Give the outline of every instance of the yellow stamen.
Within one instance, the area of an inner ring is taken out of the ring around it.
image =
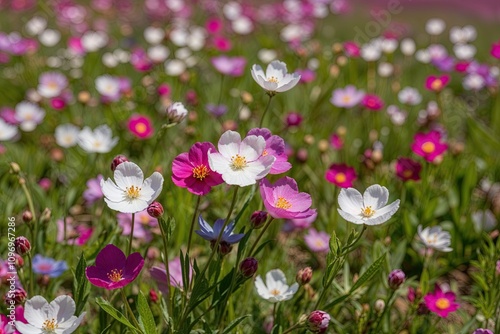
[[[262,156],[267,156],[268,154],[267,150],[264,150],[262,154]]]
[[[421,147],[422,151],[423,151],[428,154],[434,152],[435,148],[435,144],[432,142],[425,142]]]
[[[343,173],[337,173],[334,178],[337,183],[342,183],[346,181],[346,179],[347,179],[345,174]]]
[[[280,294],[280,291],[278,289],[274,289],[270,291],[271,294],[275,296],[276,296]]]
[[[402,173],[405,178],[407,178],[411,177],[413,173],[412,172],[411,170],[404,170],[403,173]]]
[[[434,80],[431,84],[431,88],[436,91],[441,89],[443,86],[443,84],[441,80],[439,79]]]
[[[347,95],[345,95],[344,97],[343,95],[342,101],[345,103],[349,103],[351,101],[351,97]]]
[[[237,155],[231,157],[231,166],[233,170],[240,170],[246,167],[247,166],[247,162],[245,157],[238,155],[240,154],[235,154]]]
[[[196,166],[192,171],[193,177],[200,180],[201,181],[203,181],[205,177],[207,177],[209,174],[209,169],[204,165],[203,164]]]
[[[366,207],[361,210],[361,214],[365,217],[370,217],[374,215],[375,211],[375,210],[372,209],[371,206],[368,206]]]
[[[133,185],[129,187],[126,187],[126,195],[131,199],[133,199],[139,197],[140,195],[141,188],[136,186],[133,186]]]
[[[122,270],[113,269],[112,271],[107,274],[108,278],[113,282],[117,282],[123,279],[122,272]]]
[[[58,326],[55,319],[53,318],[49,320],[48,319],[43,322],[42,329],[43,330],[48,333],[55,333],[55,329],[59,328],[58,327]]]
[[[272,76],[269,78],[268,79],[269,82],[278,83],[278,79],[274,76]]]
[[[138,123],[137,125],[136,123],[135,129],[137,132],[138,133],[142,134],[146,132],[147,130],[147,126],[143,123]]]
[[[435,304],[437,308],[441,310],[448,309],[450,306],[450,301],[446,298],[439,298],[436,302]]]
[[[292,206],[292,204],[287,200],[283,197],[279,196],[275,204],[275,207],[287,210],[288,208],[289,210]]]

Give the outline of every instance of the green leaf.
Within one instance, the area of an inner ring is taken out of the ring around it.
[[[368,281],[379,271],[382,266],[384,262],[386,257],[386,253],[384,253],[368,268],[350,289],[349,293],[353,292],[364,284]]]
[[[223,334],[228,334],[232,332],[230,331],[234,328],[246,318],[252,316],[249,314],[242,316],[234,320],[226,327],[222,333]]]
[[[138,302],[137,307],[139,314],[139,322],[143,327],[145,334],[154,334],[157,332],[155,323],[153,315],[149,306],[146,298],[141,291],[138,295]]]
[[[134,331],[139,332],[141,332],[135,326],[131,324],[125,316],[119,311],[112,306],[109,302],[105,300],[101,297],[97,297],[99,298],[96,298],[96,303],[107,313],[115,319],[121,323]]]
[[[333,255],[338,255],[340,251],[341,247],[341,243],[334,230],[331,235],[331,236],[329,244],[330,251],[332,254]]]
[[[350,291],[349,293],[341,296],[332,301],[322,308],[323,309],[325,310],[330,309],[337,304],[345,300],[350,296]]]
[[[76,308],[75,313],[80,314],[85,306],[87,300],[89,295],[89,283],[86,277],[85,272],[86,266],[86,262],[83,251],[82,253],[75,270],[74,277],[74,283],[73,294],[75,298]]]

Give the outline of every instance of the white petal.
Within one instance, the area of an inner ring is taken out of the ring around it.
[[[39,328],[41,328],[43,324],[46,319],[46,312],[48,309],[48,302],[41,296],[37,295],[27,301],[24,308],[24,316],[29,323]]]
[[[82,321],[84,316],[85,316],[86,312],[83,312],[78,318],[74,317],[75,319],[71,325],[71,326],[64,330],[63,334],[69,334],[74,332],[78,327]]]
[[[296,85],[297,85],[301,77],[300,75],[294,73],[290,79],[289,80],[289,81],[281,83],[280,87],[275,90],[278,92],[284,92],[291,89],[292,88]]]
[[[225,172],[221,173],[223,179],[227,184],[232,185],[237,185],[241,187],[252,185],[256,183],[256,179],[253,175],[242,170],[234,171],[231,169],[227,169]]]
[[[222,154],[218,153],[209,153],[208,155],[209,165],[212,170],[222,174],[226,172],[226,170],[230,169],[229,163],[230,163]]]
[[[281,283],[286,285],[286,277],[283,272],[279,269],[273,269],[275,270],[270,270],[266,275],[266,285],[271,291],[273,288],[269,286],[274,285],[275,288],[276,286],[276,282],[281,282]]]
[[[141,196],[139,197],[149,203],[153,202],[159,195],[161,193],[164,180],[162,175],[158,172],[154,172],[151,176],[144,181],[141,191]]]
[[[265,148],[266,144],[265,140],[262,136],[258,136],[250,135],[243,139],[240,146],[239,151],[240,155],[244,156],[247,161],[254,161],[258,159],[262,154]]]
[[[40,334],[41,332],[41,326],[43,325],[40,325],[40,327],[36,327],[30,324],[26,324],[19,321],[16,321],[15,324],[15,329],[22,334]]]
[[[388,189],[384,187],[377,184],[371,186],[366,189],[363,195],[363,201],[365,207],[371,206],[372,209],[376,210],[385,206],[387,203],[389,195]]]
[[[341,189],[338,199],[338,203],[342,211],[350,214],[351,215],[356,216],[360,213],[363,206],[363,200],[362,196],[360,192],[353,188],[349,188],[345,189]]]
[[[276,159],[274,156],[270,155],[262,157],[257,161],[252,163],[248,164],[247,170],[249,170],[255,166],[259,165],[261,167],[257,167],[261,170],[258,174],[257,173],[254,179],[259,180],[263,178],[268,175]],[[256,172],[258,168],[256,168],[252,171]]]
[[[278,60],[273,60],[267,67],[266,71],[266,75],[267,79],[268,79],[273,76],[280,81],[281,81],[286,74],[287,72],[287,68],[285,63]]]
[[[106,203],[110,209],[124,213],[136,213],[145,210],[148,206],[149,204],[145,201],[138,198],[130,201],[112,202],[105,198],[104,199]]]
[[[357,218],[354,216],[346,212],[341,210],[342,209],[337,209],[339,214],[343,218],[347,221],[351,222],[355,224],[364,224],[364,221],[361,219]]]
[[[70,297],[66,295],[62,295],[55,298],[50,304],[56,311],[55,317],[58,323],[63,322],[71,318],[74,314],[76,307],[74,300]]]
[[[141,187],[143,183],[144,177],[142,170],[135,163],[131,162],[123,162],[117,166],[114,172],[114,179],[116,183],[119,188],[124,189],[131,186]]]
[[[365,221],[366,226],[367,225],[378,225],[383,223],[390,219],[398,209],[400,201],[398,200],[397,200],[392,203],[376,211],[374,215]]]
[[[262,297],[266,299],[268,299],[269,295],[269,292],[267,288],[264,284],[262,279],[259,274],[256,279],[254,284],[257,290],[257,293]]]
[[[103,195],[111,201],[115,202],[119,202],[123,200],[124,200],[124,190],[120,189],[116,185],[112,180],[108,178],[107,180],[102,179],[100,184]]]
[[[228,130],[223,134],[219,140],[218,145],[218,149],[220,154],[227,158],[230,158],[235,155],[239,154],[239,150],[241,141],[241,137],[239,133],[234,131]]]

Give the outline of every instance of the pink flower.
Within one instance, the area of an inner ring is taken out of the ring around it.
[[[213,40],[214,47],[218,50],[224,52],[231,50],[232,46],[230,40],[227,39],[221,36],[215,36]]]
[[[439,317],[446,318],[448,314],[455,311],[459,308],[459,304],[455,302],[456,296],[453,292],[449,291],[444,293],[437,284],[436,288],[433,294],[429,293],[424,297],[425,304],[430,311],[436,313]]]
[[[397,161],[395,166],[396,172],[397,177],[404,181],[412,180],[416,181],[420,181],[420,172],[422,168],[420,163],[409,158],[400,157]]]
[[[288,177],[284,177],[272,184],[266,179],[263,179],[260,183],[260,193],[267,211],[272,217],[277,219],[282,218],[286,219],[299,218],[306,218],[311,216],[316,213],[316,209],[310,209],[312,202],[310,195],[306,193],[298,191],[297,182],[292,178]]]
[[[74,226],[74,221],[72,217],[66,217],[66,239],[68,245],[74,245],[81,246],[87,243],[91,236],[93,232],[93,228],[81,225]],[[57,222],[57,235],[56,242],[60,243],[64,242],[65,238],[64,233],[65,235],[64,219],[59,219]]]
[[[170,285],[182,289],[183,287],[183,283],[181,263],[179,257],[177,257],[172,260],[168,262],[170,277]],[[165,267],[163,266],[157,267],[155,266],[150,269],[150,274],[154,281],[156,281],[158,288],[162,293],[166,295],[168,293],[167,278]],[[189,266],[189,280],[192,276],[192,268],[193,267]]]
[[[212,18],[208,20],[205,25],[207,31],[211,34],[215,34],[219,32],[223,27],[222,21],[216,18]]]
[[[427,77],[425,84],[425,88],[431,91],[438,92],[439,92],[446,87],[450,80],[450,76],[449,75],[445,75],[437,76],[431,75]]]
[[[431,131],[428,133],[418,133],[414,136],[414,140],[411,146],[412,151],[416,154],[425,158],[429,162],[433,162],[436,158],[442,154],[447,150],[448,146],[446,143],[441,142],[441,136],[440,132],[436,131]]]
[[[81,56],[85,55],[86,52],[82,45],[81,40],[79,37],[70,37],[68,40],[68,48],[72,53],[76,55]]]
[[[322,231],[319,232],[312,227],[304,237],[304,240],[309,249],[313,252],[325,253],[329,251],[329,244],[330,236],[326,233]]]
[[[147,209],[136,213],[134,220],[134,226],[133,237],[137,239],[141,240],[145,242],[150,242],[152,238],[152,234],[150,229],[158,226],[158,222],[157,219],[152,217],[148,214]],[[131,234],[132,218],[132,214],[128,213],[117,213],[117,220],[119,225],[122,229],[122,234],[127,236]]]
[[[208,153],[210,150],[214,152],[216,151],[214,145],[208,142],[198,142],[191,147],[188,153],[183,153],[179,155],[173,160],[172,167],[172,182],[179,187],[186,188],[192,193],[196,195],[206,195],[211,189],[211,187],[216,186],[224,182],[221,175],[210,168],[208,160]]]
[[[336,150],[339,150],[343,148],[343,145],[344,143],[341,137],[337,134],[332,134],[330,138],[330,143],[332,147]]]
[[[360,49],[359,45],[355,42],[351,41],[348,41],[344,43],[344,51],[347,57],[355,58],[360,57]]]
[[[362,105],[366,108],[373,111],[378,111],[384,107],[384,101],[378,96],[374,94],[366,94],[361,102]]]
[[[171,88],[168,84],[164,83],[162,84],[160,84],[157,89],[159,95],[162,96],[170,96],[171,92]]]
[[[285,232],[290,232],[294,230],[303,230],[308,228],[313,224],[317,217],[317,212],[314,213],[314,214],[306,218],[299,218],[291,219],[286,221],[284,226],[283,229]]]
[[[339,187],[343,188],[347,188],[352,187],[353,183],[357,178],[357,174],[354,168],[346,165],[347,164],[332,164],[326,172],[325,177],[327,181]]]
[[[490,53],[491,53],[492,56],[497,59],[500,59],[500,41],[497,42],[492,44]]]
[[[262,136],[266,142],[266,146],[262,156],[270,155],[275,157],[276,159],[269,173],[270,174],[280,174],[285,172],[289,170],[292,166],[288,161],[288,157],[285,153],[285,144],[284,140],[280,137],[276,135],[272,135],[271,131],[266,128],[254,128],[248,132],[247,136],[253,135],[258,136]]]
[[[289,112],[286,116],[285,122],[287,127],[299,127],[303,120],[303,118],[300,113],[296,112]]]
[[[213,57],[211,60],[212,65],[221,73],[227,75],[237,77],[242,75],[244,71],[246,64],[246,59],[243,57],[229,57],[222,55],[223,56]]]
[[[128,128],[131,133],[135,136],[141,139],[145,139],[150,138],[153,134],[154,130],[152,126],[152,123],[149,117],[143,115],[135,114],[130,117],[128,121]]]
[[[362,101],[365,94],[362,90],[358,90],[354,85],[348,85],[344,88],[339,88],[334,90],[330,102],[335,106],[345,108],[349,108],[353,107],[357,105]]]
[[[307,69],[297,69],[296,71],[300,76],[300,83],[308,83],[313,81],[316,79],[316,75],[314,71],[310,69],[306,68]]]
[[[103,177],[102,175],[98,175],[96,178],[90,179],[87,181],[86,186],[87,184],[87,188],[83,193],[83,197],[85,200],[86,205],[89,206],[104,197],[104,196],[101,189],[100,184]]]

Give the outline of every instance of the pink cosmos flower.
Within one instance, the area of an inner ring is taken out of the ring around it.
[[[171,92],[171,88],[168,84],[164,83],[163,83],[159,85],[157,89],[159,95],[162,96],[170,96]]]
[[[104,197],[100,185],[101,181],[103,178],[103,176],[99,174],[96,178],[90,179],[87,181],[86,186],[87,184],[87,188],[83,193],[83,197],[87,206],[90,206],[97,201]]]
[[[298,187],[296,181],[292,178],[288,177],[284,177],[272,184],[267,179],[263,179],[260,183],[260,193],[267,211],[274,218],[278,219],[282,218],[286,219],[299,218],[306,218],[311,216],[316,213],[316,209],[311,209],[312,201],[310,195],[306,193],[298,191]]]
[[[66,239],[68,245],[74,245],[81,246],[87,243],[92,235],[93,231],[93,227],[88,227],[84,225],[80,225],[74,226],[74,221],[72,217],[66,217]],[[63,243],[64,241],[65,228],[64,219],[60,219],[56,221],[57,225],[57,236],[56,241],[59,243]]]
[[[128,123],[128,128],[131,133],[135,136],[141,139],[145,139],[150,138],[153,134],[154,130],[152,126],[152,123],[150,118],[146,116],[138,114],[134,114],[129,118]]]
[[[157,219],[152,217],[148,214],[147,209],[136,213],[134,220],[134,226],[133,237],[137,239],[145,242],[149,242],[152,240],[152,236],[151,229],[157,227],[158,223]],[[117,220],[119,225],[122,229],[122,235],[128,236],[131,232],[132,220],[132,214],[128,213],[117,213]]]
[[[433,162],[436,158],[442,154],[447,150],[448,146],[446,143],[441,142],[441,133],[437,131],[431,131],[427,133],[418,133],[414,136],[414,140],[411,146],[412,151],[416,154],[425,158],[429,162]]]
[[[90,266],[86,268],[86,276],[90,283],[96,286],[104,288],[108,290],[112,290],[124,287],[136,279],[142,269],[144,264],[144,260],[141,255],[137,252],[130,254],[127,258],[125,255],[119,248],[111,244],[107,244],[99,253],[96,258],[94,266]]]
[[[459,308],[459,304],[455,302],[456,296],[453,292],[449,291],[444,293],[437,284],[436,288],[433,294],[429,293],[424,297],[425,304],[430,311],[437,314],[439,317],[446,318],[450,312],[455,312]]]
[[[347,164],[332,164],[326,172],[325,177],[327,181],[339,187],[344,188],[348,188],[352,187],[353,183],[357,178],[356,172],[354,168],[346,165]]]
[[[330,102],[335,106],[343,108],[350,108],[355,106],[362,101],[365,94],[362,90],[358,90],[354,85],[348,85],[344,88],[339,88],[334,90]]]
[[[213,34],[220,32],[223,27],[222,21],[216,18],[211,18],[206,22],[205,26],[208,33]]]
[[[313,252],[325,253],[329,251],[329,244],[330,236],[326,233],[322,231],[319,232],[312,227],[304,237],[304,240],[309,249]]]
[[[395,167],[397,177],[404,181],[412,180],[416,181],[420,181],[420,172],[423,166],[418,162],[409,158],[400,157],[397,161]]]
[[[491,53],[492,56],[497,59],[500,59],[500,41],[497,42],[492,44],[490,53]]]
[[[247,60],[243,57],[228,57],[223,55],[221,56],[211,58],[211,63],[221,74],[237,77],[242,75],[245,69],[246,64]]]
[[[334,133],[330,137],[330,143],[332,147],[336,150],[338,150],[342,149],[344,144],[343,140],[339,135]]]
[[[312,70],[307,68],[305,69],[297,69],[296,72],[300,75],[300,79],[299,82],[302,83],[308,83],[314,81],[316,78],[316,73]]]
[[[76,55],[81,56],[85,55],[86,52],[81,42],[81,38],[77,37],[70,37],[68,40],[68,48],[72,53]]]
[[[449,75],[445,75],[437,76],[431,75],[427,77],[425,84],[425,88],[431,91],[433,91],[437,93],[443,90],[448,84],[450,80],[450,76]]]
[[[355,58],[360,57],[360,47],[356,42],[350,41],[348,41],[343,44],[344,50],[345,53],[347,57]]]
[[[9,322],[10,319],[6,316],[2,314],[0,316],[0,333],[4,333],[8,334],[15,333],[15,329],[14,328]]]
[[[226,37],[219,36],[217,36],[213,38],[213,44],[216,49],[223,52],[226,52],[232,49],[232,45],[229,39],[224,38]]]
[[[135,48],[131,53],[130,58],[130,62],[134,68],[138,71],[143,72],[149,71],[152,67],[153,66],[153,62],[149,59],[146,52],[141,48]]]
[[[288,161],[288,157],[285,153],[285,144],[284,140],[280,137],[276,135],[272,135],[271,131],[266,128],[254,128],[248,132],[247,136],[253,135],[258,136],[262,136],[266,142],[266,146],[262,155],[263,156],[270,155],[275,157],[276,159],[270,170],[269,174],[280,174],[285,172],[289,170],[292,166]]]
[[[66,77],[62,73],[58,72],[46,72],[41,74],[39,78],[39,84],[37,90],[40,95],[46,98],[53,98],[59,96],[62,92],[68,85],[68,81]]]
[[[290,232],[296,230],[303,230],[308,228],[313,224],[317,217],[317,212],[314,213],[314,214],[306,218],[299,218],[291,219],[286,221],[282,229],[286,232]]]
[[[286,116],[285,121],[286,125],[288,128],[293,127],[299,127],[303,120],[303,118],[301,114],[297,112],[289,112]]]
[[[179,187],[186,188],[192,193],[196,195],[204,195],[211,191],[211,187],[216,186],[224,182],[221,175],[211,169],[208,160],[208,152],[211,151],[215,152],[216,150],[213,144],[208,142],[198,142],[191,147],[188,153],[183,153],[179,155],[173,160],[172,167],[172,182]]]
[[[4,107],[0,108],[0,119],[3,119],[7,124],[14,125],[18,125],[20,122],[17,120],[16,115],[15,109],[8,107]]]
[[[378,111],[384,107],[384,101],[378,96],[374,94],[366,94],[363,98],[362,102],[361,103],[363,106],[369,110],[376,111]]]

